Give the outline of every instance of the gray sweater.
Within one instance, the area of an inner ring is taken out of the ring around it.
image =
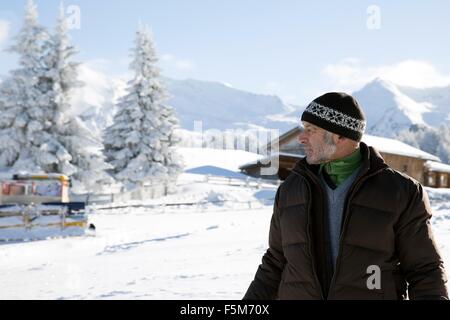
[[[326,182],[322,174],[320,174],[320,180],[326,196],[326,206],[327,210],[326,215],[328,227],[332,260],[333,264],[333,271],[335,266],[338,253],[342,218],[343,214],[345,198],[351,186],[355,180],[361,168],[360,166],[358,169],[334,190]]]

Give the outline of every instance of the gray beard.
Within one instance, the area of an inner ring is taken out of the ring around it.
[[[316,157],[317,158],[312,161],[307,156],[306,160],[308,164],[319,164],[326,163],[330,161],[332,156],[336,151],[336,145],[331,143],[332,144],[326,143],[322,149],[319,152]]]

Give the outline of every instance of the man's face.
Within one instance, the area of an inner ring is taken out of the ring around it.
[[[304,131],[300,133],[298,139],[300,143],[304,146],[306,157],[306,161],[310,164],[319,164],[328,162],[332,160],[337,147],[333,141],[333,134],[323,129],[309,123],[303,120]]]

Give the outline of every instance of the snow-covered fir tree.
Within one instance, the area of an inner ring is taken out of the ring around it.
[[[157,59],[151,34],[147,28],[141,26],[136,34],[135,47],[133,51],[134,58],[131,64],[131,68],[135,74],[134,79],[129,84],[126,95],[119,100],[113,124],[105,130],[104,137],[105,154],[109,163],[113,166],[113,174],[117,180],[121,181],[128,190],[148,181],[174,181],[182,169],[182,161],[175,149],[180,139],[174,134],[174,129],[178,126],[178,122],[171,107],[166,104],[167,93],[160,81],[160,72],[156,65]]]
[[[443,124],[439,127],[438,135],[439,133],[440,138],[440,142],[437,148],[437,156],[444,162],[450,164],[450,125],[448,124]]]
[[[103,146],[101,142],[83,123],[79,118],[72,115],[70,111],[70,96],[71,90],[83,84],[78,81],[77,68],[79,64],[70,60],[76,53],[75,48],[69,44],[67,21],[64,15],[64,8],[61,3],[59,17],[55,31],[47,45],[46,65],[48,69],[47,77],[52,87],[51,92],[51,109],[53,110],[51,140],[41,145],[40,150],[40,164],[50,166],[56,171],[71,175],[75,190],[82,190],[91,191],[98,190],[101,185],[112,183],[112,179],[106,172],[110,167],[105,161],[102,151]]]
[[[0,166],[5,167],[13,166],[16,162],[29,157],[31,151],[28,147],[33,140],[35,132],[40,130],[41,125],[45,123],[45,111],[44,107],[48,105],[48,99],[40,89],[42,80],[46,71],[43,59],[45,43],[49,37],[45,29],[38,24],[38,15],[36,6],[32,0],[28,0],[25,12],[24,23],[19,33],[15,38],[15,44],[8,50],[19,54],[19,68],[10,72],[10,77],[2,81],[0,96],[0,104],[2,115],[0,119],[0,143],[2,147],[0,151]]]
[[[408,129],[402,131],[397,135],[397,139],[439,157],[443,163],[450,163],[450,125],[443,124],[436,128],[420,125],[413,125]]]
[[[51,35],[44,37],[39,45],[40,53],[36,60],[39,72],[37,76],[38,82],[28,82],[17,76],[23,74],[27,76],[32,75],[35,70],[33,64],[21,64],[21,68],[12,72],[12,77],[6,89],[11,90],[8,94],[9,106],[5,108],[10,111],[13,121],[3,130],[9,130],[15,133],[20,138],[14,140],[12,152],[2,154],[0,165],[13,166],[16,170],[41,171],[52,173],[62,173],[72,177],[73,191],[80,192],[99,190],[101,185],[112,182],[111,177],[104,170],[109,168],[105,161],[101,150],[102,145],[84,125],[80,119],[72,115],[70,111],[70,90],[82,84],[77,81],[77,64],[69,60],[77,52],[69,43],[67,32],[67,26],[62,4],[55,32]],[[26,46],[22,48],[22,39],[27,36],[25,31],[23,36],[19,36],[14,51],[22,56],[30,49]],[[33,21],[37,21],[37,14],[35,6],[30,0],[27,9],[27,16],[30,16],[29,11],[35,12]],[[20,151],[18,156],[12,157],[16,148]],[[29,90],[34,95],[25,95]],[[27,18],[25,26],[29,24]],[[27,26],[25,30],[32,29]]]

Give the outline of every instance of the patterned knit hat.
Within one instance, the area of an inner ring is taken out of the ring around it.
[[[344,93],[331,92],[317,98],[308,106],[302,115],[301,120],[306,121],[323,129],[346,137],[356,141],[360,141],[366,126],[365,115],[355,99],[351,96]]]

